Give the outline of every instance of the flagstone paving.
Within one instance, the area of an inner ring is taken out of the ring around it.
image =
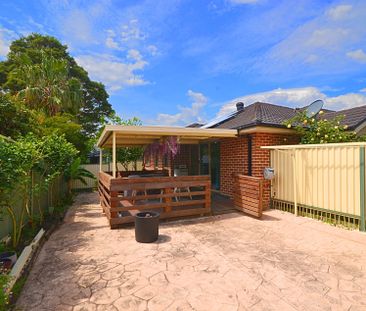
[[[246,310],[366,310],[366,234],[337,228],[312,220],[273,210],[266,212],[262,220],[235,213],[201,219],[164,223],[160,226],[160,237],[157,243],[141,244],[135,242],[133,227],[110,230],[99,206],[97,193],[79,195],[61,227],[53,234],[43,247],[33,267],[17,304],[18,310],[36,311],[51,310],[108,310],[112,311],[145,310],[205,310],[209,311]]]

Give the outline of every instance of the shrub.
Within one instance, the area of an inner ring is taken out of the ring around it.
[[[321,110],[317,116],[307,116],[306,111],[299,112],[295,117],[288,120],[284,124],[289,128],[294,128],[301,136],[301,144],[314,144],[337,143],[346,142],[365,141],[365,136],[357,136],[355,132],[348,130],[348,126],[342,123],[344,116],[338,116],[329,120],[322,117],[323,113]]]

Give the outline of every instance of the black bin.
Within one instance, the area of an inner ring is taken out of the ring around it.
[[[146,243],[150,243],[155,241],[158,239],[159,229],[159,213],[155,212],[141,212],[136,214],[135,219],[135,238],[137,242]]]

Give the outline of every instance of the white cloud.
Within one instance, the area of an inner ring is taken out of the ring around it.
[[[192,101],[191,107],[187,107],[177,106],[180,112],[176,114],[166,114],[160,113],[155,121],[151,123],[171,126],[174,125],[187,125],[194,122],[203,122],[202,115],[202,110],[207,103],[208,99],[201,93],[190,90],[186,93]]]
[[[153,56],[155,56],[159,54],[158,48],[154,45],[150,45],[147,47],[147,51]]]
[[[325,94],[315,87],[303,87],[305,88],[275,89],[270,91],[251,94],[236,98],[223,105],[219,111],[218,115],[228,114],[236,109],[235,104],[238,102],[243,102],[247,106],[257,101],[296,108],[308,105],[313,101],[319,99],[323,100],[326,108],[337,110],[350,108],[358,106],[366,105],[366,95],[355,93],[350,93],[332,97]]]
[[[115,41],[115,36],[116,36],[114,31],[110,29],[107,31],[108,37],[107,35],[106,41],[105,43],[108,48],[113,49],[119,49],[119,45],[118,42]]]
[[[356,49],[358,50],[351,51],[346,53],[347,56],[352,59],[362,63],[366,63],[366,53],[361,49]]]
[[[326,105],[327,107],[332,108],[336,110],[341,109],[353,108],[354,107],[366,105],[366,96],[362,94],[353,93],[350,93],[346,94],[333,97],[328,97],[325,99]]]
[[[120,33],[121,39],[122,41],[127,42],[137,40],[143,40],[147,37],[146,36],[141,30],[139,26],[139,21],[136,19],[132,19],[126,24],[122,25],[121,31]]]
[[[137,48],[141,50],[143,49],[149,53],[150,55],[155,56],[158,54],[158,48],[154,44],[150,44],[146,45],[146,40],[148,36],[140,28],[139,21],[136,19],[132,19],[125,23],[112,29],[107,29],[107,37],[105,40],[105,44],[109,49],[120,50],[132,49]]]
[[[85,68],[93,78],[104,83],[110,91],[116,91],[127,86],[136,86],[143,85],[148,83],[142,75],[135,73],[142,70],[149,64],[142,57],[138,50],[128,50],[127,60],[124,60],[107,55],[80,55],[75,58],[78,64]]]
[[[294,75],[305,72],[313,74],[338,74],[360,69],[356,65],[350,61],[350,58],[362,60],[366,57],[362,53],[366,46],[366,29],[365,25],[366,7],[366,2],[355,2],[353,6],[349,5],[341,5],[332,7],[329,9],[304,23],[299,25],[281,41],[275,45],[262,57],[255,61],[254,69],[259,69],[264,75],[274,74],[291,77]]]
[[[352,5],[348,5],[342,4],[344,5],[339,5],[331,8],[327,11],[327,15],[331,18],[336,20],[344,17],[348,15],[348,14],[352,9]]]
[[[365,92],[366,94],[366,88],[364,88],[359,91],[361,92]]]
[[[9,47],[12,40],[13,40],[17,37],[15,33],[15,32],[12,31],[8,29],[4,28],[0,26],[0,58],[7,56],[7,55],[9,51]]]
[[[0,32],[0,57],[4,57],[8,54],[9,50],[9,42],[5,39],[4,38],[4,37],[1,31]]]

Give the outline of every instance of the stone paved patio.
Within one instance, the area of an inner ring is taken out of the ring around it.
[[[235,213],[211,218],[165,223],[160,228],[161,236],[157,244],[139,244],[135,242],[133,228],[110,230],[98,204],[96,193],[79,195],[65,222],[45,244],[31,272],[17,305],[22,310],[118,310],[122,311],[135,310],[221,310],[366,310],[366,235],[340,229],[312,220],[276,211],[268,211],[262,221]]]

